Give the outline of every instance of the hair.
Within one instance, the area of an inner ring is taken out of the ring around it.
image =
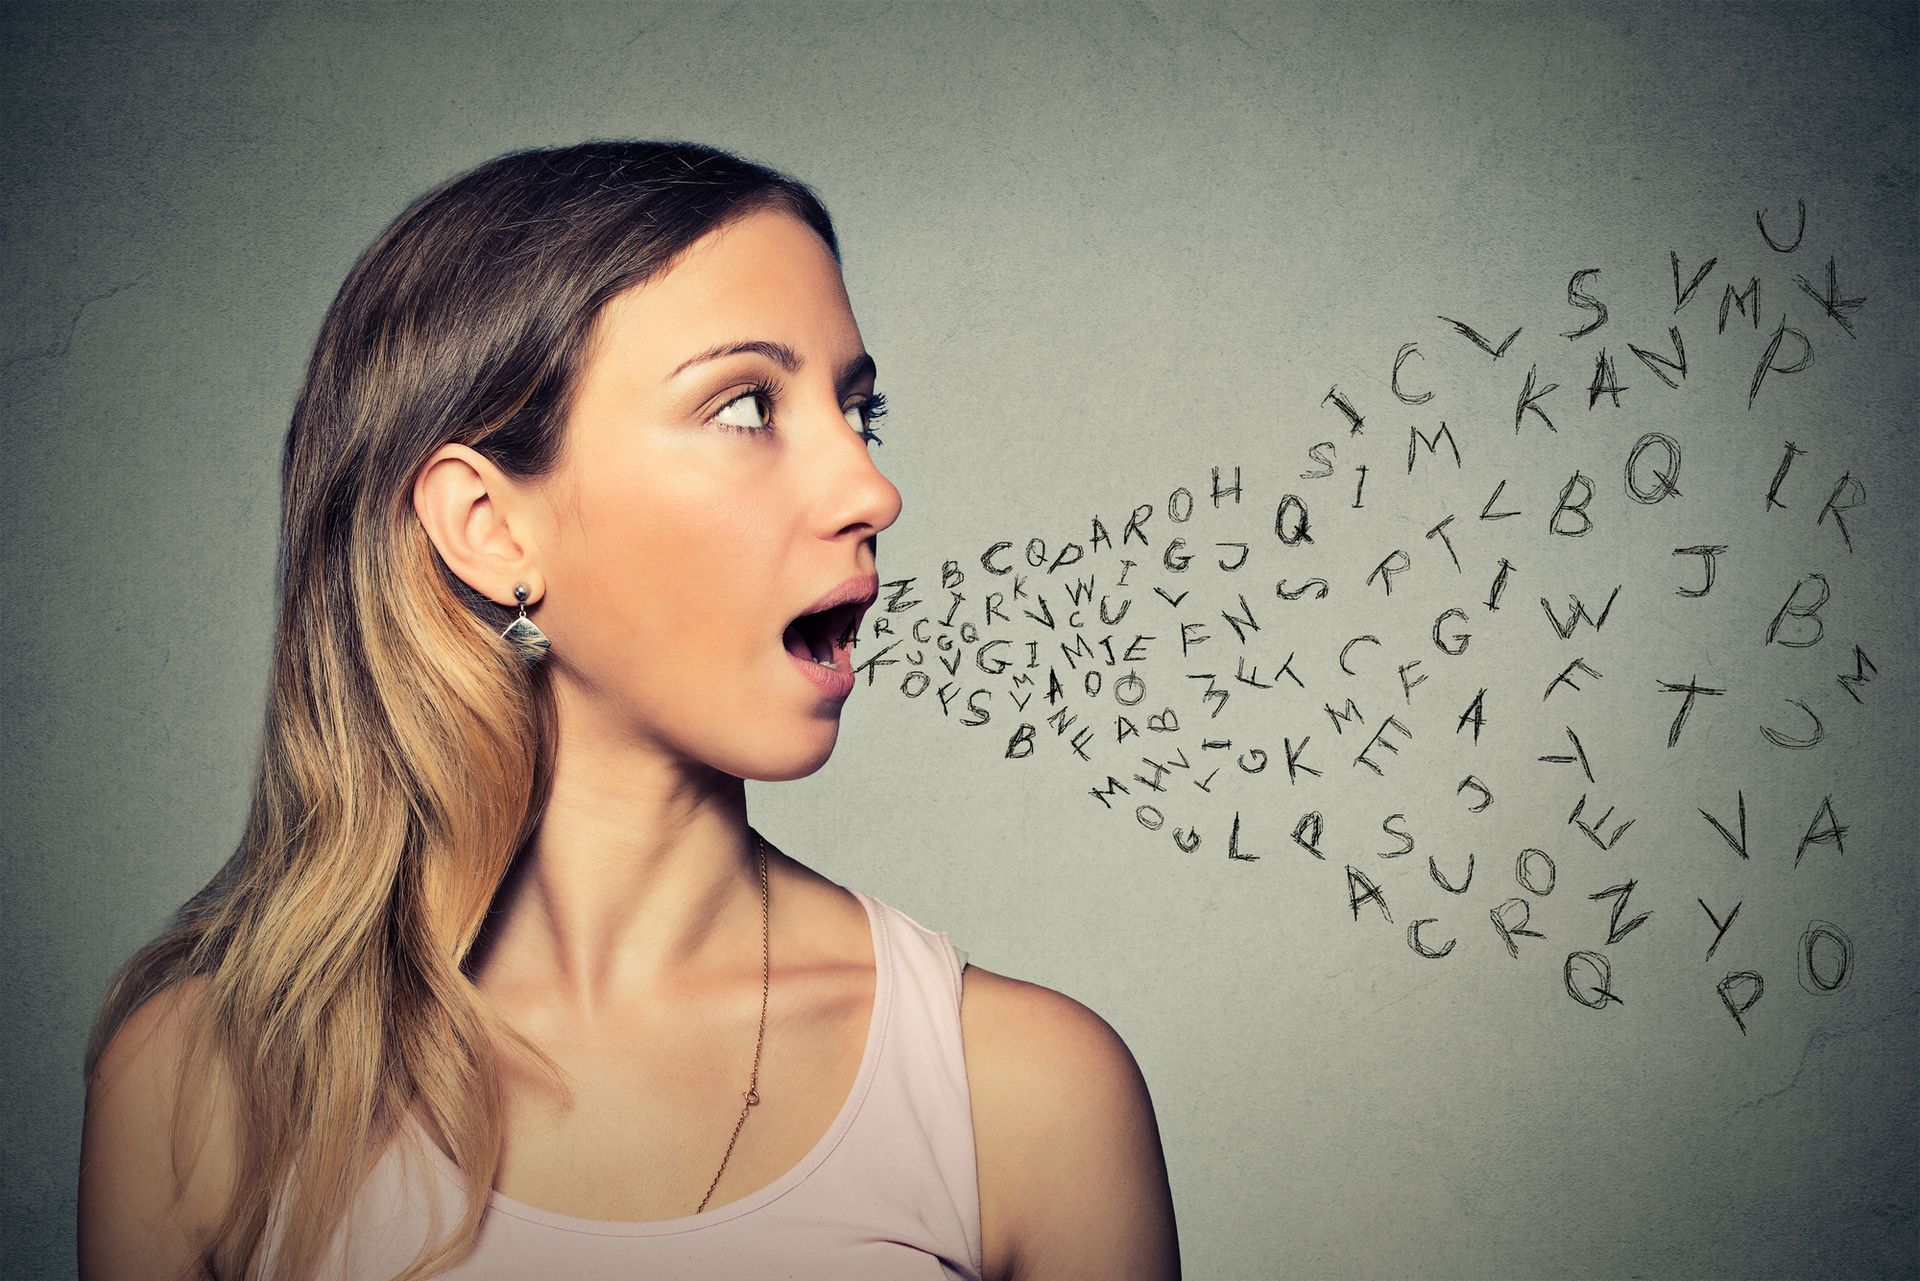
[[[778,209],[806,221],[841,260],[830,215],[807,185],[723,150],[686,142],[596,140],[501,155],[419,196],[359,256],[323,320],[284,443],[275,630],[261,744],[244,831],[228,861],[116,975],[95,1018],[84,1061],[88,1079],[115,1031],[138,1006],[185,979],[203,980],[197,1000],[181,1003],[184,1064],[173,1110],[178,1125],[189,1077],[217,1063],[235,1122],[235,1190],[197,1267],[250,1281],[264,1273],[263,1242],[277,1218],[276,1278],[308,1281],[369,1166],[415,1105],[441,1129],[469,1183],[465,1213],[446,1240],[421,1252],[397,1281],[433,1275],[456,1262],[474,1242],[499,1163],[502,1134],[498,1053],[504,1048],[559,1085],[565,1074],[489,1007],[464,968],[504,874],[536,825],[551,776],[552,697],[545,666],[529,666],[501,632],[516,611],[483,598],[445,567],[410,505],[415,475],[444,442],[466,444],[518,479],[549,475],[562,457],[569,407],[608,300],[666,271],[701,236],[755,210]]]

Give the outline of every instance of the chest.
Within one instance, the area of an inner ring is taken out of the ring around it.
[[[644,1222],[693,1214],[704,1197],[709,1211],[756,1192],[798,1165],[830,1129],[855,1085],[869,1030],[873,981],[844,975],[819,977],[771,996],[755,1089],[760,1101],[741,1114],[753,1066],[758,1020],[757,995],[749,1018],[660,1019],[604,1037],[563,1031],[540,1042],[569,1076],[570,1097],[558,1097],[544,1082],[512,1075],[503,1084],[505,1143],[495,1191],[514,1201],[578,1218]]]

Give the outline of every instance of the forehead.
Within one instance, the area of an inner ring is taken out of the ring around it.
[[[601,350],[619,353],[620,363],[636,374],[662,379],[685,359],[722,341],[766,339],[829,349],[835,356],[846,346],[858,351],[859,341],[839,268],[821,237],[803,221],[784,211],[762,210],[738,218],[698,238],[667,271],[609,300],[598,323]]]

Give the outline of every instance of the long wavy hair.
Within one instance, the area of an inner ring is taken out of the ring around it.
[[[684,142],[598,140],[500,155],[412,202],[358,259],[324,318],[284,444],[275,631],[262,741],[245,829],[228,861],[115,976],[94,1022],[83,1068],[90,1079],[102,1050],[132,1010],[182,980],[199,980],[199,999],[182,1003],[185,1063],[218,1064],[237,1125],[235,1193],[200,1264],[224,1279],[260,1277],[268,1228],[278,1215],[275,1281],[309,1281],[369,1165],[416,1105],[441,1129],[470,1184],[465,1213],[448,1238],[423,1250],[397,1281],[442,1272],[472,1246],[501,1155],[500,1054],[503,1050],[565,1089],[561,1069],[490,1009],[465,967],[502,878],[537,823],[550,780],[553,704],[545,667],[529,667],[501,632],[516,612],[481,597],[447,569],[414,513],[410,494],[419,468],[446,441],[466,444],[516,478],[549,474],[564,451],[563,426],[605,302],[666,270],[702,235],[751,211],[779,208],[808,222],[840,261],[830,215],[804,183],[721,150]]]

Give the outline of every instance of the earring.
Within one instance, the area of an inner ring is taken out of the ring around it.
[[[544,659],[550,649],[550,640],[527,615],[525,603],[530,592],[526,583],[515,583],[514,595],[519,605],[519,614],[500,635],[514,644],[524,662],[530,666],[537,665]]]

